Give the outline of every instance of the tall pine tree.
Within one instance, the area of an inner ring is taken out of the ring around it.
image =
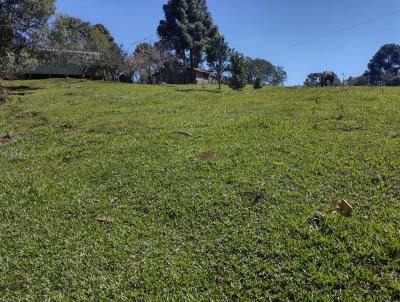
[[[210,13],[207,6],[206,0],[169,0],[167,4],[163,7],[165,15],[165,20],[161,20],[157,31],[161,39],[172,44],[178,57],[183,60],[185,64],[189,62],[192,68],[198,67],[202,59],[202,53],[209,39],[217,33],[217,28],[214,24]],[[189,53],[189,60],[186,54]]]

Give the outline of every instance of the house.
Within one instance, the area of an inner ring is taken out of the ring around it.
[[[197,84],[204,85],[210,83],[210,72],[204,69],[200,68],[193,68],[186,66],[180,66],[172,65],[164,68],[160,71],[154,74],[153,75],[153,81],[158,84],[162,83],[175,84]]]

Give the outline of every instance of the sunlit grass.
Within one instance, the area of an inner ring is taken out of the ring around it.
[[[347,89],[265,88],[256,92],[250,87],[239,93],[225,87],[221,92],[213,86],[150,86],[64,80],[8,82],[8,86],[24,85],[40,89],[16,91],[8,102],[0,105],[0,137],[9,137],[0,148],[0,301],[178,301],[357,300],[394,301],[400,299],[400,128],[400,88],[351,88]],[[329,213],[330,204],[345,198],[355,208],[352,217],[348,218]]]

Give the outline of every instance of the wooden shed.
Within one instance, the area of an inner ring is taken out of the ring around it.
[[[200,68],[193,68],[186,66],[169,66],[154,74],[153,79],[155,83],[182,84],[197,84],[204,85],[210,83],[210,71]]]

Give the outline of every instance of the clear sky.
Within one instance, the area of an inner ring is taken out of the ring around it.
[[[365,71],[368,62],[375,52],[385,43],[400,43],[400,0],[342,0],[328,1],[306,0],[208,0],[209,8],[216,23],[232,47],[249,56],[264,58],[276,65],[283,65],[288,73],[288,85],[302,84],[308,73],[326,70],[333,70],[341,77],[342,73],[355,76]],[[163,16],[162,6],[168,0],[57,0],[58,12],[69,14],[93,23],[102,23],[109,29],[117,41],[130,50],[136,42],[146,39],[157,40],[156,29],[160,20]]]

